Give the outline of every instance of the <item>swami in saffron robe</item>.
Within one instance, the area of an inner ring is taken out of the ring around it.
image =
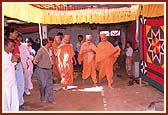
[[[56,54],[58,50],[58,46],[61,44],[61,40],[60,36],[55,36],[54,41],[52,45],[52,50],[53,56],[52,54],[53,66],[53,72],[54,76],[59,77],[57,78],[61,78],[60,74],[58,70],[58,58]]]
[[[61,76],[61,84],[65,87],[66,87],[72,84],[73,82],[73,61],[72,59],[74,55],[74,50],[72,44],[64,44],[66,43],[62,44],[58,47],[57,55],[58,59],[58,69]]]
[[[99,43],[96,50],[96,67],[99,72],[99,80],[100,80],[106,76],[108,81],[108,83],[110,86],[113,82],[113,78],[112,80],[113,74],[113,64],[116,62],[117,58],[120,54],[120,48],[118,46],[114,47],[110,42],[106,41],[103,41]]]
[[[95,85],[97,83],[96,74],[95,58],[96,54],[96,46],[92,43],[90,43],[86,42],[82,44],[79,54],[79,56],[78,60],[80,64],[83,60],[83,64],[82,79],[84,80],[86,79],[91,75],[92,80]]]

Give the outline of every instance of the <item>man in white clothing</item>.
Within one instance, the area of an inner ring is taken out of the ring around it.
[[[15,69],[15,65],[18,63],[16,63],[19,57],[20,56],[14,55],[12,55],[12,51],[14,50],[15,41],[10,39],[6,39],[8,38],[4,39],[4,53],[3,51],[4,58],[3,63],[4,61],[3,67],[4,65],[3,70],[4,73],[3,78],[3,89],[4,93],[3,97],[4,95],[3,103],[4,101],[3,105],[4,111],[18,111],[19,109],[19,103],[18,94],[16,78]]]
[[[24,78],[23,69],[21,61],[19,48],[19,44],[16,39],[17,39],[18,34],[18,30],[15,28],[11,26],[10,28],[10,25],[7,29],[6,35],[7,33],[7,38],[15,41],[15,44],[13,52],[12,51],[13,56],[19,56],[19,59],[18,57],[16,68],[15,68],[16,70],[15,75],[16,73],[16,78],[18,91],[19,101],[19,106],[22,108],[24,105],[24,97],[23,99],[24,91]]]
[[[23,67],[25,82],[24,87],[24,91],[26,95],[30,95],[30,91],[29,90],[33,89],[33,85],[31,79],[33,72],[33,62],[32,64],[33,56],[32,57],[30,49],[31,45],[30,48],[27,44],[29,43],[21,43],[22,39],[22,37],[20,34],[17,38],[18,43],[19,41],[19,46],[21,61]]]

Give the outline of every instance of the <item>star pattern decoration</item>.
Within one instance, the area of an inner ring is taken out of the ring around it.
[[[147,65],[145,61],[141,61],[141,72],[144,74],[146,74],[147,70]]]
[[[150,32],[150,36],[147,36],[147,40],[149,44],[148,50],[149,51],[147,52],[152,54],[151,60],[154,62],[155,60],[158,61],[159,64],[162,65],[161,63],[162,61],[162,56],[164,56],[164,38],[161,38],[161,33],[160,26],[156,32],[153,32],[155,31],[151,28],[149,32]]]

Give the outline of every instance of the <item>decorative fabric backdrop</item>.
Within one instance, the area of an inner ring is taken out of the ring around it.
[[[158,18],[146,19],[143,21],[141,21],[140,26],[140,58],[141,62],[140,63],[141,67],[140,76],[145,79],[154,86],[162,91],[164,91],[164,53],[164,18],[162,17]]]

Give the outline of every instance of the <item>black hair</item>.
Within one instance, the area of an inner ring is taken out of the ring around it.
[[[118,42],[118,45],[122,45],[122,43],[120,42]]]
[[[15,40],[7,38],[5,38],[4,41],[4,46],[8,46],[8,45],[11,41],[14,45],[15,44]]]
[[[6,31],[6,34],[8,38],[10,35],[10,33],[14,33],[13,32],[18,30],[14,27],[8,27]]]
[[[16,37],[22,37],[22,33],[18,32],[18,36]]]
[[[59,32],[58,31],[57,35],[62,36],[63,36],[63,33]]]
[[[78,35],[78,39],[80,36],[83,40],[83,36],[82,35]]]
[[[35,41],[38,41],[38,39],[41,40],[39,39],[41,38],[36,38]]]
[[[48,43],[48,39],[46,38],[42,40],[42,45],[44,46]]]
[[[17,37],[21,37],[21,39],[22,37],[21,42],[23,42],[23,38],[22,33],[19,32]]]
[[[25,39],[25,42],[28,43],[32,43],[33,45],[34,41],[32,40],[33,39],[29,37]]]
[[[129,41],[126,43],[130,44],[131,48],[132,47],[132,43],[133,42]]]
[[[52,37],[48,37],[48,40],[53,41],[54,41],[54,38]]]

